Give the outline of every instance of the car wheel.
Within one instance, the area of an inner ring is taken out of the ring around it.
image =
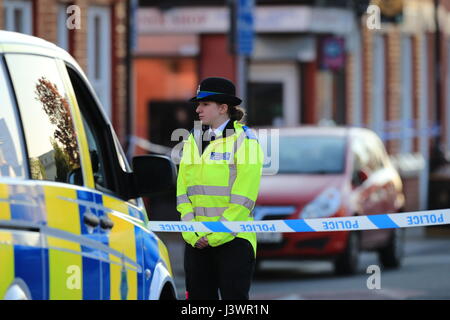
[[[398,268],[401,264],[402,259],[404,254],[404,230],[400,229],[394,229],[387,245],[379,250],[378,254],[380,262],[384,268]]]
[[[357,232],[349,232],[347,243],[347,246],[344,252],[338,256],[334,263],[334,269],[336,274],[341,275],[347,275],[354,274],[358,271],[359,257],[360,245],[359,240],[359,236]]]

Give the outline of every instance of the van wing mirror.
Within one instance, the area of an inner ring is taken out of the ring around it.
[[[144,196],[142,197],[148,197],[166,194],[175,190],[177,171],[176,167],[169,157],[160,155],[145,155],[141,156],[137,156],[132,158],[134,194],[129,196],[133,198]]]

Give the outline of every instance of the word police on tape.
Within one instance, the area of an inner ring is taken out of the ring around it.
[[[237,232],[256,232],[260,233],[281,232],[321,232],[344,231],[367,230],[397,228],[403,228],[419,226],[450,224],[450,209],[444,210],[421,211],[405,213],[385,214],[361,216],[341,217],[308,219],[273,220],[255,221],[201,222],[152,221],[148,223],[148,227],[151,231],[160,232],[226,232],[230,233]]]

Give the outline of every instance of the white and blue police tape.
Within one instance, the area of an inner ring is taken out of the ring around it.
[[[225,232],[229,233],[240,232],[256,232],[260,233],[281,232],[320,232],[343,231],[369,230],[412,227],[450,224],[450,209],[442,210],[418,211],[415,212],[358,216],[306,219],[272,220],[250,221],[204,222],[152,221],[148,223],[148,227],[151,231],[158,232]]]

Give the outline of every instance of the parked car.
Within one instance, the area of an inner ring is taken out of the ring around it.
[[[142,156],[133,158],[133,171],[129,165],[108,118],[104,114],[98,99],[85,75],[77,63],[67,52],[44,40],[18,33],[0,31],[0,280],[0,299],[176,299],[176,293],[167,249],[160,239],[147,229],[148,218],[141,197],[170,190],[175,186],[176,167],[168,158],[161,156]]]
[[[401,212],[405,202],[400,176],[391,163],[381,140],[373,131],[361,128],[331,127],[301,127],[299,128],[282,128],[279,132],[279,164],[278,173],[274,175],[263,175],[259,194],[254,211],[255,220],[294,219],[307,219],[380,214]],[[402,258],[404,237],[401,229],[386,229],[382,230],[291,233],[258,233],[258,260],[273,259],[324,259],[333,261],[336,273],[349,274],[356,272],[358,267],[358,257],[360,250],[373,250],[378,251],[380,261],[384,267],[399,267]],[[275,141],[273,136],[266,144],[261,140],[264,149],[268,151]],[[271,154],[272,162],[276,155]]]

